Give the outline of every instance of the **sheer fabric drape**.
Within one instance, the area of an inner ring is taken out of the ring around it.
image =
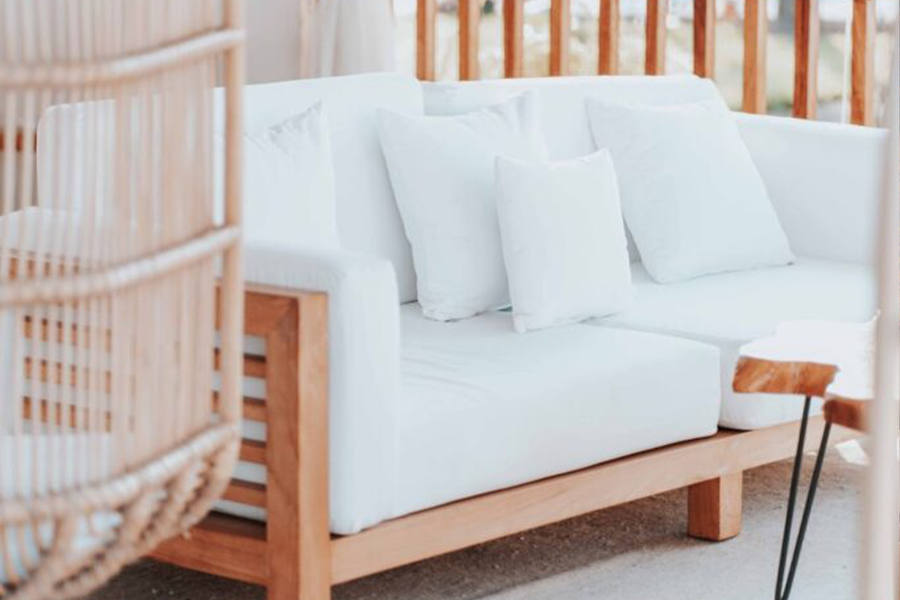
[[[318,77],[378,71],[391,71],[395,68],[394,47],[394,20],[391,0],[318,0],[317,6],[311,11],[311,26],[305,29],[312,38],[309,46],[312,56],[309,75]]]

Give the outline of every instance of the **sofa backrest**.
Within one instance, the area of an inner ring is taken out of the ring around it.
[[[374,74],[249,85],[245,89],[245,131],[254,132],[276,124],[307,109],[322,100],[329,124],[334,158],[338,228],[342,246],[348,250],[388,258],[393,264],[397,275],[399,296],[402,303],[416,299],[415,277],[409,244],[405,236],[379,143],[375,117],[377,108],[388,108],[400,112],[421,114],[423,105],[421,87],[415,79],[395,74],[380,73]],[[244,202],[252,208],[252,198]]]

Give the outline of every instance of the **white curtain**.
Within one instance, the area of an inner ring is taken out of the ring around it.
[[[310,75],[319,77],[377,71],[391,71],[395,69],[394,44],[394,18],[391,0],[319,0],[318,5],[313,12],[311,26],[306,29],[311,38],[312,61]]]

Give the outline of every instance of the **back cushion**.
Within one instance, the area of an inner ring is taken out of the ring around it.
[[[587,76],[544,78],[503,79],[474,82],[423,83],[425,113],[429,115],[448,115],[469,112],[497,102],[527,89],[536,89],[539,95],[541,122],[550,157],[555,160],[566,159],[587,155],[595,151],[584,103],[586,96],[624,103],[661,104],[678,104],[710,99],[725,104],[714,84],[709,80],[688,76],[643,77],[639,76]]]
[[[247,86],[245,90],[245,132],[252,133],[266,129],[308,109],[317,102],[322,101],[328,119],[334,162],[338,229],[342,247],[349,250],[387,258],[393,263],[397,276],[400,302],[416,300],[416,285],[410,248],[403,229],[379,142],[375,116],[377,108],[387,108],[401,113],[422,114],[423,105],[421,87],[415,79],[399,75],[379,73],[353,76],[290,81]],[[245,206],[252,211],[252,199],[245,199]]]

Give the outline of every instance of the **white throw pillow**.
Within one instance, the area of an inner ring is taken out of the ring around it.
[[[333,248],[340,247],[337,227],[333,160],[327,120],[321,101],[303,112],[265,130],[244,135],[244,241],[283,245],[300,245]],[[223,160],[224,135],[217,134],[217,219],[223,214],[223,182],[221,177]]]
[[[602,150],[586,157],[550,163],[537,164],[501,157],[496,162],[497,208],[516,331],[523,332],[615,313],[629,308],[633,294],[630,266],[615,170],[608,150]]]
[[[418,283],[418,299],[427,318],[443,321],[466,318],[509,303],[507,280],[503,262],[494,191],[494,160],[500,154],[527,160],[546,160],[546,150],[540,130],[536,93],[529,91],[501,103],[464,115],[431,117],[399,114],[385,110],[379,111],[380,138],[403,223],[411,244]]]
[[[663,283],[674,282],[713,273],[788,264],[794,257],[761,178],[729,112],[706,104],[692,104],[662,107],[627,105],[588,98],[586,104],[592,132],[597,148],[608,148],[616,166],[624,216],[647,270],[656,281]]]

